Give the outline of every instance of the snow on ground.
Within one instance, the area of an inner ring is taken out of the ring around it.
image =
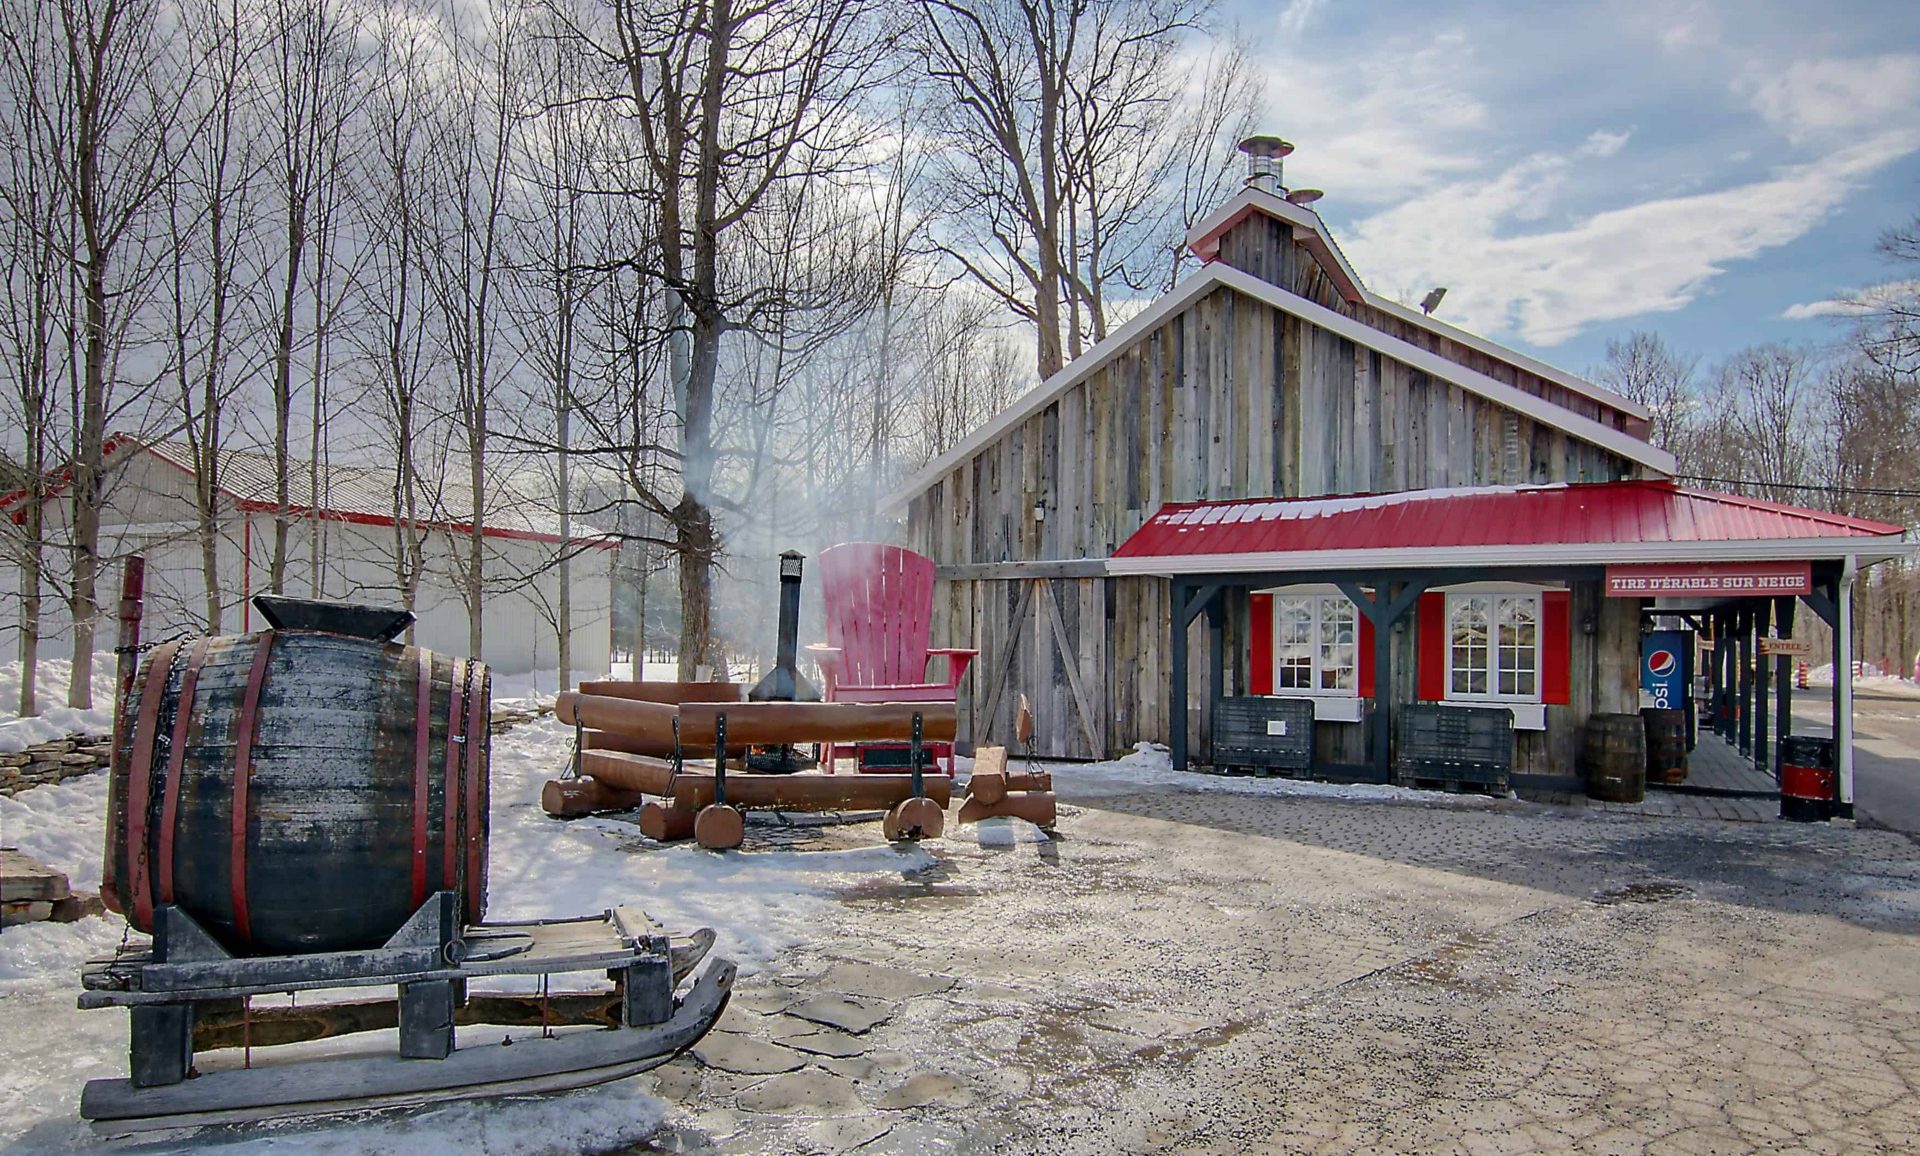
[[[1147,742],[1136,744],[1134,752],[1118,760],[1092,764],[1051,764],[1046,767],[1053,773],[1056,791],[1067,799],[1172,791],[1207,792],[1246,795],[1314,797],[1329,799],[1417,802],[1479,807],[1494,801],[1485,796],[1428,791],[1379,784],[1341,784],[1287,779],[1217,775],[1174,770],[1167,748]]]
[[[17,717],[22,667],[17,660],[0,664],[0,753],[16,753],[31,745],[61,738],[76,732],[103,734],[111,730],[115,661],[111,651],[95,654],[93,669],[94,710],[76,711],[64,706],[72,668],[69,661],[42,659],[35,691],[42,714],[24,719]]]
[[[1920,686],[1908,679],[1881,673],[1877,665],[1866,664],[1864,673],[1856,676],[1852,682],[1856,691],[1869,691],[1907,697],[1920,698]],[[1809,669],[1808,682],[1810,686],[1831,688],[1834,682],[1832,663]]]
[[[781,953],[805,940],[829,937],[843,910],[832,894],[866,876],[922,870],[935,862],[927,849],[884,845],[837,852],[706,852],[687,844],[664,848],[643,839],[631,823],[594,819],[561,822],[547,818],[538,808],[539,787],[566,764],[572,732],[549,717],[497,736],[493,743],[489,915],[497,919],[594,914],[617,903],[642,907],[676,933],[710,925],[720,934],[715,954],[735,959],[746,973],[776,968]],[[79,970],[85,959],[109,952],[121,939],[125,924],[109,915],[70,925],[45,924],[7,929],[0,939],[0,1090],[0,1154],[95,1151],[100,1143],[77,1117],[78,1092],[85,1079],[125,1075],[126,1013],[75,1010]],[[139,1151],[180,1151],[213,1143],[230,1152],[359,1154],[407,1150],[411,1156],[512,1156],[611,1149],[640,1142],[657,1127],[666,1106],[627,1081],[561,1096],[467,1105],[245,1132],[210,1129],[179,1144]],[[94,775],[0,800],[0,839],[70,874],[78,887],[98,887],[107,776]]]

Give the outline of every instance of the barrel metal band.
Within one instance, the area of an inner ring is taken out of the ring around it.
[[[430,764],[432,668],[432,654],[424,648],[416,651],[418,672],[415,721],[416,731],[415,761],[413,780],[413,852],[411,862],[411,899],[413,908],[417,908],[424,902],[427,892],[427,855]]]
[[[126,848],[135,927],[151,928],[153,907],[148,835],[152,763],[164,688],[180,647],[177,641],[158,648],[149,658],[141,691],[140,708],[135,727],[126,798],[127,803]]]
[[[466,682],[470,676],[470,660],[455,659],[449,701],[441,831],[443,847],[442,866],[439,890],[454,888],[456,876],[459,786],[458,773],[465,715]]]
[[[236,741],[230,847],[231,893],[235,930],[242,943],[252,943],[247,895],[247,845],[250,779],[253,771],[253,748],[256,737],[258,708],[275,634],[271,630],[262,633],[245,688]]]
[[[483,692],[487,677],[485,665],[476,661],[471,665],[468,678],[480,685],[469,688],[465,752],[465,819],[463,824],[466,855],[464,892],[468,919],[478,923],[482,913],[479,909],[483,887],[485,845],[483,835],[485,822],[481,793],[483,773],[482,756],[487,740],[488,719],[482,714],[489,698]]]
[[[174,903],[174,845],[177,834],[178,811],[185,752],[188,741],[199,674],[210,647],[210,639],[198,639],[190,653],[177,698],[176,713],[170,746],[158,840],[157,880],[159,902],[166,905]]]

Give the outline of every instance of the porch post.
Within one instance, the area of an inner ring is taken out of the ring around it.
[[[1391,738],[1391,705],[1392,684],[1391,633],[1393,628],[1415,604],[1428,585],[1430,579],[1418,578],[1394,584],[1383,577],[1375,582],[1375,593],[1370,599],[1355,581],[1342,580],[1336,584],[1371,625],[1374,637],[1373,646],[1374,686],[1372,716],[1368,723],[1370,760],[1381,783],[1392,783]]]
[[[1835,585],[1836,626],[1835,631],[1835,685],[1834,708],[1835,765],[1838,783],[1835,817],[1850,819],[1854,816],[1853,693],[1851,669],[1854,651],[1852,601],[1857,562],[1853,556],[1845,558],[1841,576]]]
[[[1188,689],[1187,618],[1186,609],[1188,586],[1182,579],[1171,579],[1170,603],[1170,640],[1169,647],[1171,662],[1169,697],[1169,748],[1172,765],[1175,770],[1186,770],[1187,764],[1188,727],[1187,705]]]
[[[1778,739],[1783,741],[1793,733],[1791,707],[1793,681],[1791,668],[1793,659],[1783,654],[1776,657],[1775,680],[1776,708],[1776,727]],[[1796,600],[1790,596],[1776,599],[1776,635],[1792,638]],[[1777,784],[1780,776],[1780,743],[1776,742],[1772,769]]]
[[[1734,666],[1731,621],[1728,613],[1723,608],[1714,613],[1715,659],[1714,733],[1724,740],[1730,739],[1733,708],[1729,687]]]
[[[1753,764],[1756,771],[1764,772],[1772,765],[1769,744],[1769,664],[1767,656],[1757,653],[1755,671]],[[1764,638],[1771,634],[1772,602],[1766,599],[1756,602],[1755,613],[1757,637]]]
[[[1224,635],[1226,600],[1223,591],[1215,590],[1206,602],[1209,674],[1208,712],[1203,721],[1203,736],[1206,741],[1206,756],[1211,761],[1213,737],[1212,729],[1213,707],[1225,694],[1224,658],[1225,654]]]
[[[1738,715],[1738,749],[1743,756],[1750,755],[1753,748],[1753,721],[1752,712],[1754,628],[1754,616],[1752,610],[1744,607],[1736,611],[1739,623],[1739,642],[1737,680],[1739,710]]]

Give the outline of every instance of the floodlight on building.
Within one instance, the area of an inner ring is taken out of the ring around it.
[[[1420,304],[1423,313],[1430,315],[1437,309],[1447,293],[1447,287],[1439,286],[1429,291]]]
[[[1286,194],[1286,200],[1297,206],[1306,207],[1321,199],[1325,195],[1322,190],[1310,188],[1294,189]]]

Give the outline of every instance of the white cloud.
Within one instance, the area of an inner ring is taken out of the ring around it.
[[[1583,156],[1602,158],[1613,156],[1627,144],[1632,134],[1632,130],[1613,131],[1601,129],[1591,133],[1578,151]]]
[[[1317,10],[1323,6],[1323,0],[1289,0],[1288,5],[1279,18],[1279,26],[1282,33],[1288,35],[1297,35],[1304,31]]]
[[[1840,317],[1856,317],[1875,312],[1897,301],[1910,301],[1920,297],[1920,280],[1903,280],[1885,283],[1819,300],[1791,305],[1779,315],[1783,320],[1798,321]]]
[[[1489,334],[1513,333],[1540,345],[1558,344],[1596,323],[1685,307],[1732,263],[1800,238],[1877,170],[1920,147],[1920,127],[1884,133],[1760,180],[1707,192],[1658,198],[1578,217],[1559,229],[1516,233],[1514,225],[1546,218],[1558,195],[1592,158],[1544,154],[1525,159],[1486,181],[1455,181],[1360,221],[1344,241],[1358,268],[1384,291],[1412,297],[1435,283],[1451,287],[1445,309],[1449,320]]]
[[[1920,54],[1903,53],[1849,58],[1829,58],[1795,61],[1783,70],[1749,73],[1736,82],[1735,91],[1748,99],[1756,111],[1794,145],[1824,145],[1837,135],[1892,127],[1912,122],[1920,103]]]

